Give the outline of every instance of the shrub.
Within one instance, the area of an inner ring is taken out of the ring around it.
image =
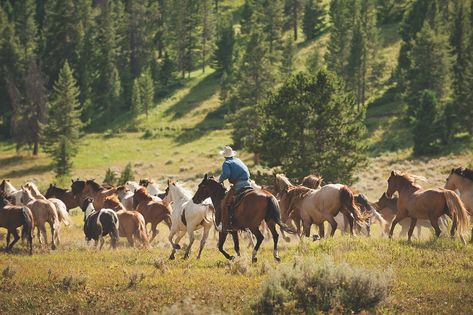
[[[67,275],[62,278],[62,279],[59,285],[60,288],[66,291],[75,291],[84,290],[86,286],[87,282],[87,278],[86,277],[82,275],[76,276],[71,275]]]
[[[16,274],[16,270],[10,265],[7,266],[7,267],[3,269],[2,273],[2,277],[7,280],[9,280],[13,278]]]
[[[145,278],[146,277],[144,273],[139,273],[133,272],[135,273],[127,274],[126,272],[125,277],[126,275],[128,279],[128,283],[127,288],[136,288],[138,284],[142,282]]]
[[[106,171],[106,173],[103,182],[106,184],[111,185],[115,185],[118,179],[118,177],[117,173],[110,168],[109,167]]]
[[[252,306],[252,310],[256,313],[268,314],[273,313],[313,313],[319,311],[328,311],[334,309],[341,309],[345,312],[358,312],[365,309],[370,309],[387,298],[392,284],[392,271],[373,271],[352,267],[346,264],[335,264],[332,259],[326,257],[318,263],[310,258],[295,260],[294,264],[283,266],[264,284],[263,293]]]
[[[134,178],[134,173],[130,162],[125,167],[123,171],[122,171],[119,179],[118,182],[121,185],[125,184],[128,181],[132,181],[136,178]]]

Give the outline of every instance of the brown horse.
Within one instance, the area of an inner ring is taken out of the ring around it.
[[[120,237],[126,237],[130,247],[134,247],[134,242],[135,238],[139,240],[145,248],[148,246],[148,237],[146,231],[146,227],[145,220],[142,214],[136,211],[129,211],[125,209],[125,208],[118,199],[118,196],[107,196],[104,202],[104,207],[116,211],[119,221],[119,229],[118,229]]]
[[[458,191],[461,199],[470,215],[473,216],[473,170],[466,168],[457,168],[452,170],[448,177],[446,181],[445,188],[451,190]],[[473,228],[472,233],[470,241],[473,243]]]
[[[112,195],[116,195],[117,192],[115,188],[106,189],[97,183],[92,179],[93,180],[86,180],[85,183],[82,193],[86,196],[91,198],[94,200],[93,203],[95,209],[100,209],[104,208],[104,204],[105,198]]]
[[[397,204],[398,211],[394,220],[391,226],[389,237],[391,238],[395,227],[398,222],[407,217],[411,217],[411,222],[408,234],[408,239],[410,242],[413,231],[418,219],[429,219],[431,224],[435,230],[437,238],[441,233],[438,222],[438,218],[446,213],[453,221],[451,232],[452,238],[458,225],[458,230],[461,240],[465,243],[463,233],[468,226],[468,213],[463,203],[457,194],[453,191],[441,188],[433,189],[424,189],[419,185],[414,182],[421,177],[395,171],[392,171],[388,181],[387,197],[391,198],[396,191],[400,194]]]
[[[257,241],[253,250],[252,257],[253,262],[257,261],[256,254],[264,238],[258,227],[264,219],[273,237],[274,246],[273,255],[276,261],[280,261],[278,253],[278,242],[279,236],[276,230],[276,223],[283,230],[289,233],[295,233],[281,222],[278,201],[271,193],[263,190],[248,191],[234,211],[232,222],[234,228],[238,230],[244,230],[249,229],[256,238]],[[210,197],[216,210],[216,221],[218,225],[222,219],[222,211],[221,204],[225,196],[226,191],[224,186],[206,174],[198,187],[197,191],[192,199],[194,203],[198,204]],[[221,232],[219,236],[218,248],[227,259],[234,259],[223,248],[228,232]]]
[[[47,236],[45,224],[47,223],[50,225],[52,242],[52,249],[55,250],[60,241],[59,237],[59,233],[60,223],[55,205],[51,201],[47,200],[39,199],[35,199],[27,188],[22,187],[22,193],[21,202],[27,206],[31,211],[33,215],[36,227],[38,229],[37,233],[40,244],[44,244],[41,238],[41,234],[43,235],[44,241],[47,245]]]
[[[157,201],[148,193],[146,188],[143,187],[135,191],[133,198],[133,206],[138,212],[142,214],[145,220],[146,224],[151,223],[151,227],[152,235],[150,241],[151,243],[158,233],[157,229],[157,225],[163,221],[171,229],[171,215],[172,209],[170,203],[163,201]]]
[[[48,199],[52,198],[56,198],[62,201],[66,206],[66,208],[68,212],[72,209],[80,206],[78,198],[76,197],[72,191],[73,190],[68,190],[57,187],[56,185],[50,184],[50,185],[45,195],[46,198]]]
[[[321,187],[322,185],[323,180],[322,177],[315,175],[308,175],[303,178],[301,185],[312,189],[317,189]]]
[[[6,239],[6,246],[5,251],[10,252],[15,244],[20,238],[16,229],[21,226],[23,227],[23,232],[22,234],[26,236],[29,249],[29,254],[32,255],[32,243],[34,224],[34,220],[33,215],[31,211],[28,207],[24,206],[16,206],[11,204],[7,198],[6,194],[3,192],[0,193],[0,227],[7,229],[8,233]],[[12,243],[10,243],[10,235],[13,235],[14,239]]]
[[[31,183],[33,182],[29,182],[24,185],[25,189],[26,188],[30,191],[33,197],[37,199],[48,200],[52,202],[55,205],[58,216],[59,221],[64,223],[66,226],[70,225],[70,218],[67,209],[66,205],[60,199],[54,198],[47,198],[43,195],[41,193],[36,185],[37,184]]]

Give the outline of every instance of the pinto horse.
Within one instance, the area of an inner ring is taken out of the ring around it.
[[[12,205],[7,198],[6,193],[2,192],[0,194],[0,227],[7,229],[8,233],[6,239],[6,246],[5,251],[10,252],[15,244],[20,238],[16,229],[21,226],[23,227],[23,235],[26,235],[27,239],[27,243],[29,247],[29,254],[32,255],[32,240],[33,236],[34,220],[33,215],[31,211],[28,207],[24,206],[20,206]],[[13,235],[14,239],[10,244],[10,235]]]
[[[396,171],[392,171],[388,181],[388,186],[386,194],[389,199],[396,191],[400,194],[397,203],[398,211],[395,218],[392,223],[389,235],[391,239],[395,227],[397,223],[407,217],[411,217],[411,222],[408,234],[408,239],[410,242],[413,231],[418,219],[429,219],[431,224],[435,231],[438,238],[441,233],[438,222],[439,217],[446,213],[453,221],[451,232],[451,236],[453,237],[457,228],[461,240],[465,243],[463,233],[468,227],[469,222],[468,213],[463,203],[460,198],[454,191],[442,188],[432,189],[423,189],[420,185],[416,184],[416,180],[422,178],[407,173],[403,173]]]
[[[256,243],[252,255],[252,261],[256,263],[257,259],[256,254],[264,238],[259,228],[262,221],[265,220],[272,235],[274,244],[273,255],[276,261],[280,261],[278,250],[278,243],[279,235],[276,230],[276,225],[279,225],[281,229],[293,234],[294,232],[281,222],[278,201],[272,194],[264,190],[252,190],[245,195],[234,211],[232,222],[235,229],[242,230],[249,229],[256,238]],[[221,203],[225,196],[226,191],[224,186],[211,177],[209,178],[206,173],[204,178],[198,187],[197,191],[192,199],[194,203],[200,203],[210,197],[216,210],[216,221],[220,224],[222,214]],[[221,253],[228,259],[234,259],[223,248],[228,232],[220,232],[218,246]]]
[[[470,215],[473,216],[473,170],[466,168],[455,168],[457,169],[452,169],[446,181],[445,188],[448,189],[458,191],[461,199]],[[471,237],[470,242],[473,243],[473,228]]]
[[[100,240],[100,250],[102,249],[104,242],[104,236],[109,235],[111,236],[111,246],[115,249],[119,240],[119,220],[117,214],[111,209],[101,209],[97,211],[94,207],[92,199],[86,197],[81,207],[81,208],[84,213],[84,225],[83,229],[87,242],[94,238],[96,248]]]

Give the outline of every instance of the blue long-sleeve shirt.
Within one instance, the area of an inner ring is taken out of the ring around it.
[[[222,182],[227,179],[233,184],[240,182],[245,182],[249,180],[250,176],[249,170],[245,164],[239,159],[234,157],[229,157],[231,158],[226,158],[222,166],[222,173],[219,179],[219,182]]]

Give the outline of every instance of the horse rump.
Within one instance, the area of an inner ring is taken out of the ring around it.
[[[119,239],[119,232],[118,230],[119,226],[119,222],[117,214],[113,210],[109,209],[102,209],[101,212],[99,220],[103,227],[103,235],[110,234],[111,238],[111,242],[112,248],[114,248],[115,249],[118,243]]]
[[[22,207],[22,213],[24,221],[23,223],[22,238],[26,237],[27,241],[27,245],[29,246],[29,254],[32,255],[32,242],[33,236],[34,220],[31,211],[28,209],[30,208]]]
[[[462,241],[465,242],[463,236],[463,232],[468,229],[469,221],[468,211],[467,211],[465,206],[459,196],[453,191],[449,190],[445,190],[444,193],[447,208],[449,209],[452,219],[457,221],[458,232]]]
[[[296,234],[296,231],[284,224],[281,220],[279,204],[276,198],[272,195],[271,195],[267,197],[267,201],[268,205],[265,221],[273,220],[277,225],[279,225],[282,231],[292,234]]]
[[[340,188],[340,200],[342,204],[353,216],[356,223],[359,224],[366,219],[362,214],[359,207],[357,206],[355,202],[355,198],[353,192],[345,185]]]
[[[138,216],[136,216],[138,225],[136,230],[135,233],[135,237],[140,240],[144,247],[148,247],[149,246],[149,242],[147,233],[146,228],[146,224],[143,216],[141,214]]]

